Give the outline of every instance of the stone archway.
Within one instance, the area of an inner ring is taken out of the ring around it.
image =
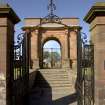
[[[39,44],[38,48],[40,53],[39,54],[39,63],[41,68],[43,68],[43,63],[42,62],[43,58],[42,60],[43,56],[43,44],[47,41],[53,39],[59,42],[61,46],[62,50],[62,63],[61,66],[62,64],[64,68],[65,64],[68,64],[69,67],[69,60],[67,62],[67,59],[69,59],[68,55],[69,55],[68,52],[68,47],[67,43],[68,45],[67,39],[67,35],[65,35],[65,30],[63,29],[59,29],[57,30],[56,28],[48,29],[50,28],[47,29],[42,29],[40,30],[41,34],[40,35],[41,37],[39,39]],[[68,63],[65,63],[66,62]]]
[[[42,57],[43,59],[43,43],[47,40],[55,38],[61,44],[62,48],[62,68],[68,68],[72,69],[76,71],[77,67],[76,65],[77,63],[77,35],[80,30],[80,27],[78,25],[78,19],[76,18],[62,18],[62,22],[61,23],[53,22],[40,24],[42,20],[43,19],[37,18],[30,19],[29,17],[29,19],[25,19],[25,24],[26,26],[22,29],[25,31],[31,30],[30,37],[31,35],[30,44],[30,62],[32,69],[43,68]],[[73,24],[72,25],[72,26],[69,25]]]
[[[43,46],[43,55],[42,53],[43,57],[43,61],[42,59],[43,64],[43,68],[48,68],[46,69],[51,68],[49,69],[55,68],[53,69],[57,68],[61,68],[62,64],[62,48],[61,44],[58,39],[57,39],[53,37],[52,38],[48,38],[48,39],[44,41]]]

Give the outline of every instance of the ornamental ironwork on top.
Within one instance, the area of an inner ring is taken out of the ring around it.
[[[49,13],[48,14],[47,16],[41,19],[41,24],[50,23],[61,23],[61,19],[56,15],[54,13],[55,9],[56,11],[56,6],[53,0],[49,0],[49,4],[47,8]]]

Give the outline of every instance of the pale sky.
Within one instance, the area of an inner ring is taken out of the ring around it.
[[[56,9],[55,14],[60,17],[78,17],[80,20],[80,26],[82,26],[83,27],[82,32],[86,33],[89,37],[90,32],[89,34],[89,25],[83,21],[84,16],[85,16],[91,7],[95,2],[105,2],[105,0],[54,0],[54,1],[56,5]],[[47,7],[49,0],[5,0],[5,3],[6,2],[13,8],[17,15],[21,18],[21,22],[16,25],[15,31],[18,33],[20,33],[20,30],[22,26],[24,26],[23,20],[25,19],[23,18],[34,17],[43,17],[47,15],[48,13]],[[0,1],[4,1],[4,0],[2,0]]]
[[[84,27],[83,28],[83,32],[87,33],[88,35],[89,30],[88,26],[83,20],[84,17],[87,13],[91,7],[95,2],[105,2],[105,0],[54,0],[54,1],[56,5],[57,9],[55,13],[57,15],[60,17],[76,17],[80,18],[80,26]],[[17,32],[23,25],[23,19],[29,17],[43,17],[47,15],[48,14],[47,7],[49,0],[5,0],[5,2],[6,2],[11,5],[11,6],[15,11],[19,17],[20,17],[22,21],[21,22],[17,24],[16,29]]]
[[[51,41],[47,41],[44,45],[43,47],[46,48],[60,48],[60,44],[56,41],[50,40]],[[49,45],[50,45],[50,46],[49,47]]]

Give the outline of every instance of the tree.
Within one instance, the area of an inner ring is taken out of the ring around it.
[[[60,60],[61,58],[60,54],[57,52],[51,52],[51,55],[54,61],[56,62]]]
[[[48,51],[44,51],[43,55],[43,59],[46,59],[50,57],[50,52]]]

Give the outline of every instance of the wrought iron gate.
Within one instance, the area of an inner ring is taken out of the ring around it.
[[[43,68],[52,68],[50,69],[55,68],[61,68],[61,48],[43,48]]]
[[[13,49],[13,51],[11,55],[11,69],[12,67],[11,73],[12,89],[11,96],[12,94],[12,105],[27,105],[28,103],[28,89],[29,89],[28,85],[29,81],[28,83],[29,79],[29,54],[28,49],[29,45],[28,40],[27,41],[28,35],[25,33],[20,34],[18,35],[16,41],[17,39],[17,45],[15,45],[13,44],[14,47],[12,47]]]
[[[83,87],[84,101],[83,100],[84,104],[85,105],[94,105],[94,46],[92,45],[84,45],[83,52],[82,64],[83,74]]]
[[[82,40],[84,39],[81,40],[82,42],[79,47],[81,51],[79,55],[80,56],[78,60],[79,64],[78,65],[79,69],[78,67],[77,80],[77,84],[78,100],[78,105],[94,105],[94,45],[90,44],[90,43],[88,44],[84,43],[86,42]]]

